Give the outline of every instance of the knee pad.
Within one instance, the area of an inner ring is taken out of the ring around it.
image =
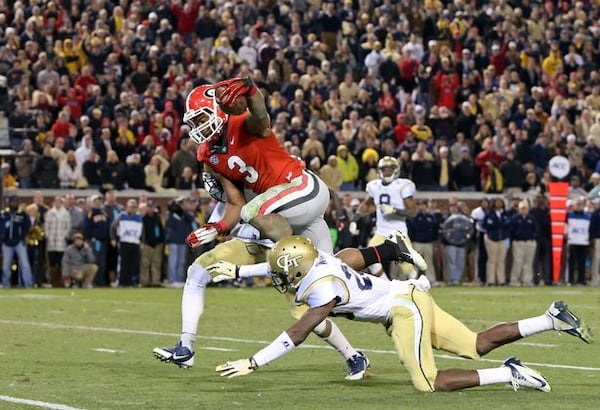
[[[212,279],[210,275],[206,269],[202,266],[196,263],[192,263],[194,264],[190,265],[187,271],[187,276],[186,285],[190,284],[194,286],[205,286],[210,283]]]

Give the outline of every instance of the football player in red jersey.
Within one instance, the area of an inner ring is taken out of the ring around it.
[[[190,137],[199,144],[197,158],[219,176],[227,198],[227,206],[224,216],[218,223],[207,225],[189,235],[189,242],[192,248],[211,241],[219,234],[227,232],[236,225],[239,219],[256,227],[264,237],[275,241],[292,234],[302,234],[313,240],[317,247],[326,252],[332,252],[333,248],[323,216],[329,201],[329,191],[324,182],[305,168],[302,161],[289,155],[273,134],[263,95],[249,78],[235,78],[209,86],[196,87],[187,97],[184,120],[191,128]],[[248,110],[240,115],[227,115],[221,106],[233,106],[238,98],[246,98]],[[243,188],[253,191],[257,195],[252,200],[246,201]],[[217,89],[223,90],[218,101],[215,95]]]
[[[220,234],[228,232],[235,227],[240,220],[257,228],[263,238],[275,241],[295,233],[309,237],[320,250],[331,253],[333,249],[328,228],[323,216],[330,199],[329,190],[323,181],[305,168],[302,161],[289,155],[282,147],[272,131],[263,96],[250,79],[235,78],[212,85],[198,86],[188,95],[183,119],[191,128],[190,137],[200,145],[197,152],[197,159],[210,168],[222,186],[223,193],[215,196],[227,201],[221,219],[205,225],[188,236],[188,242],[193,248],[210,242]],[[265,257],[259,257],[257,252],[245,246],[239,247],[240,241],[230,241],[222,244],[213,251],[202,255],[188,268],[182,299],[182,331],[179,343],[175,347],[153,349],[157,359],[184,367],[191,367],[194,363],[194,343],[200,318],[204,310],[205,287],[212,279],[206,267],[220,259],[237,265],[244,259],[253,259],[257,262],[263,262]],[[327,318],[315,328],[315,333],[343,355],[349,367],[347,379],[355,380],[365,377],[369,363],[365,356],[353,348],[334,322]],[[228,115],[218,104],[232,106],[238,98],[246,98],[249,110],[239,115]],[[255,196],[247,202],[244,189],[252,191]],[[298,318],[304,312],[305,308],[291,313]],[[215,93],[224,86],[218,102]],[[207,188],[215,185],[212,181]]]

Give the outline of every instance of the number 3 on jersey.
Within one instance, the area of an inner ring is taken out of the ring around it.
[[[341,264],[341,268],[345,275],[347,279],[355,278],[357,283],[358,288],[362,290],[368,290],[372,288],[372,282],[368,276],[364,275],[352,270],[348,266]]]
[[[250,184],[257,183],[259,175],[255,168],[246,164],[239,156],[233,156],[229,157],[227,162],[229,169],[234,170],[237,168],[244,178],[245,181]]]

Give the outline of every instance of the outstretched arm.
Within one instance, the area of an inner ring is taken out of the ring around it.
[[[315,308],[310,309],[293,325],[288,330],[283,332],[269,345],[249,358],[223,364],[216,367],[215,371],[219,372],[221,376],[225,376],[231,378],[248,374],[286,354],[303,342],[311,331],[320,323],[325,320],[337,303],[337,299],[332,299],[328,304]]]
[[[262,92],[257,87],[257,92],[251,97],[247,97],[249,113],[246,119],[245,127],[248,132],[253,135],[265,137],[271,135],[271,123],[270,119]]]

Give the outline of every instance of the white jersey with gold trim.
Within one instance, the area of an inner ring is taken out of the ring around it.
[[[398,230],[406,234],[407,230],[406,222],[393,216],[385,216],[381,209],[381,205],[389,205],[401,210],[405,209],[404,199],[414,196],[416,190],[416,186],[411,180],[404,178],[397,178],[387,185],[383,184],[382,179],[376,179],[367,183],[366,188],[366,192],[373,200],[376,206],[376,234],[386,237]]]
[[[295,299],[296,304],[305,304],[312,308],[322,306],[334,299],[339,300],[332,311],[335,315],[344,316],[355,320],[379,323],[387,323],[395,294],[408,294],[409,284],[405,281],[390,281],[384,278],[374,276],[357,272],[332,255],[319,251],[319,256],[312,268],[299,284]]]

